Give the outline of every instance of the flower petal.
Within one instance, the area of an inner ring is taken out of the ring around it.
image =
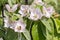
[[[36,20],[41,19],[42,18],[42,14],[40,10],[41,9],[35,8],[37,9],[31,9],[30,11],[31,13],[29,19]]]
[[[18,20],[20,21],[17,21],[16,25],[14,26],[16,26],[14,30],[16,32],[24,32],[25,30],[26,24],[22,21]]]
[[[10,6],[7,4],[5,6],[8,11],[11,12]]]
[[[43,12],[45,17],[50,18],[53,12],[54,12],[53,7],[49,7],[47,8],[43,6]]]
[[[29,5],[21,5],[20,9],[23,10],[25,10],[29,8]]]
[[[45,4],[41,1],[43,0],[34,0],[34,3],[42,6],[43,5]]]
[[[14,4],[16,5],[13,5],[12,10],[11,8],[12,12],[13,12],[17,10],[18,4]]]

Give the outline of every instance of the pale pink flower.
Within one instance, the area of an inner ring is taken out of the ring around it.
[[[48,7],[44,7],[43,5],[43,15],[48,18],[50,18],[54,11],[54,8],[52,6]]]
[[[21,5],[19,12],[20,13],[22,17],[27,16],[29,12],[29,5]]]
[[[9,23],[9,18],[7,17],[8,18],[4,18],[4,27],[8,28],[10,26]]]
[[[15,32],[24,32],[26,27],[26,24],[22,21],[18,20],[20,21],[17,21],[17,22],[14,29]]]
[[[5,17],[7,18],[4,18],[4,27],[14,29],[14,28],[16,24],[16,22],[9,19],[9,17]]]
[[[9,7],[11,6],[8,4],[5,5],[5,6],[8,11],[11,12],[15,12],[17,10],[18,4],[13,5],[13,7]]]
[[[37,9],[33,8],[34,9],[30,9],[30,13],[31,11],[29,19],[37,21],[35,20],[37,20],[42,18],[42,14],[40,10],[41,9],[35,8]]]

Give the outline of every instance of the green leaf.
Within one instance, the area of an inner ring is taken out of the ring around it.
[[[9,5],[12,7],[13,6],[12,1],[13,0],[8,0]]]
[[[1,9],[0,10],[0,18],[2,16]],[[0,6],[0,8],[1,8],[1,7]]]
[[[28,4],[33,4],[31,3],[35,0],[28,0]]]
[[[15,15],[13,15],[11,19],[12,20],[17,21],[15,20],[20,19]]]
[[[33,40],[45,40],[45,38],[42,31],[41,26],[41,22],[40,24],[36,23],[32,26],[32,34]]]
[[[0,18],[0,28],[3,24],[3,20],[4,19]]]
[[[48,20],[46,19],[45,19],[41,20],[41,21],[50,32],[52,31],[51,26]]]
[[[58,33],[60,33],[60,20],[59,19],[55,19],[56,27]]]
[[[25,4],[25,0],[20,0],[21,5],[22,4]]]
[[[0,6],[5,4],[8,0],[0,0]]]
[[[37,26],[39,25],[34,24],[32,28],[32,32],[33,40],[39,40],[38,31]]]
[[[3,37],[4,35],[4,31],[0,29],[0,37]]]
[[[43,0],[47,3],[54,2],[57,6],[57,0]]]
[[[18,40],[18,33],[17,33],[11,29],[9,27],[6,31],[5,36],[4,35],[5,40]]]
[[[45,19],[41,20],[41,21],[45,27],[46,29],[46,40],[53,40],[54,38],[54,25],[52,19]]]
[[[28,30],[24,30],[26,31],[24,32],[23,33],[27,40],[31,40],[30,34]]]

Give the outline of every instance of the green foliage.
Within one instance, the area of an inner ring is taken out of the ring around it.
[[[60,0],[58,0],[57,12],[60,14]]]
[[[17,32],[15,32],[15,31],[9,28],[6,28],[4,27],[3,17],[2,17],[2,5],[5,5],[5,3],[7,3],[7,1],[10,6],[13,6],[13,4],[16,4],[17,3],[25,4],[25,1],[23,0],[20,1],[20,0],[0,0],[0,37],[2,37],[4,40],[20,40],[21,39],[21,40],[60,40],[60,21],[59,18],[54,18],[54,17],[52,17],[48,19],[48,18],[45,18],[37,21],[32,21],[32,20],[30,20],[28,18],[23,18],[26,23],[27,26],[26,26],[26,29],[25,32],[22,33],[17,33]],[[18,20],[20,17],[19,14],[14,12],[14,13],[10,13],[6,11],[5,11],[6,15],[8,15],[10,17],[11,20],[15,21]],[[46,3],[53,5],[56,8],[57,5],[59,6],[59,3],[57,4],[57,0],[44,0]],[[33,0],[28,0],[28,4],[30,5],[30,4],[32,4]],[[38,4],[36,8],[41,8],[42,9],[42,6],[39,6]],[[59,10],[60,10],[59,7],[58,8],[57,10],[58,10],[59,13]],[[58,1],[59,2],[59,1]],[[19,34],[19,35],[18,35]]]
[[[27,40],[31,40],[30,33],[28,30],[24,30],[26,31],[24,32],[23,33]]]
[[[5,5],[3,4],[7,3],[8,0],[0,0],[0,5]]]
[[[47,3],[51,3],[49,4],[54,3],[57,7],[57,0],[43,0]]]
[[[18,40],[18,37],[17,39],[18,35],[19,34],[15,33],[12,29],[6,29],[5,35],[4,36],[5,40]]]
[[[57,32],[60,33],[60,20],[59,19],[55,19],[56,24]]]
[[[41,26],[43,29],[43,27],[40,22],[39,24],[35,23],[32,28],[32,34],[33,40],[45,40],[45,38],[42,31]],[[44,31],[45,31],[45,30],[44,29]]]

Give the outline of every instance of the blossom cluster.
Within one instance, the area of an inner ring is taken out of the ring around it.
[[[53,6],[47,6],[47,4],[46,4],[41,0],[34,0],[34,2],[30,5],[20,5],[20,8],[18,12],[21,16],[23,19],[23,17],[27,17],[28,19],[36,21],[41,19],[43,17],[50,18],[54,11],[54,10]],[[23,20],[14,21],[10,21],[10,19],[8,17],[4,19],[5,25],[4,26],[8,28],[9,27],[13,29],[14,29],[15,32],[23,32],[24,31],[26,27],[26,22],[25,24]],[[11,8],[9,4],[6,4],[5,7],[6,8],[8,12],[12,12],[12,13],[16,11],[18,8],[19,4],[12,5],[14,6],[12,7]],[[39,6],[39,7],[38,8],[38,6]],[[40,9],[40,7],[41,7],[41,8]]]

